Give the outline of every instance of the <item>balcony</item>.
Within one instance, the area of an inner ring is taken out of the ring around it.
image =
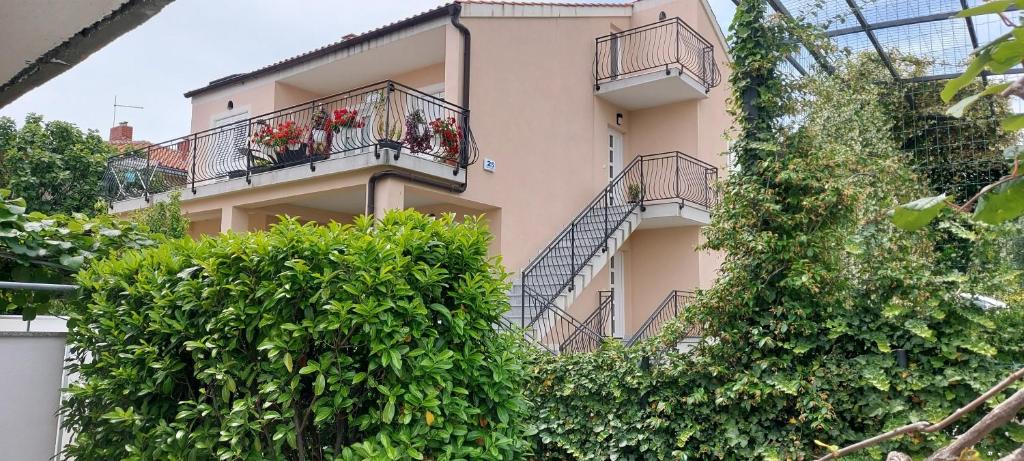
[[[641,109],[678,102],[706,98],[709,90],[720,84],[721,73],[714,59],[714,46],[687,24],[677,17],[597,38],[595,56],[595,93],[600,97],[627,110]]]
[[[459,106],[392,81],[385,81],[349,91],[134,150],[109,159],[103,182],[104,192],[117,213],[144,206],[153,195],[180,189],[189,189],[194,195],[207,196],[288,181],[300,180],[317,175],[340,173],[380,166],[396,167],[456,182],[463,181],[466,167],[476,161],[478,151],[468,125],[468,111]]]

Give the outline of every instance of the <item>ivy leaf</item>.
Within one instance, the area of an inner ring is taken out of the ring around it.
[[[933,341],[935,337],[934,331],[923,320],[913,319],[905,322],[904,326],[910,331],[916,335],[928,341]]]
[[[1016,178],[1000,184],[986,193],[980,198],[973,215],[974,219],[990,224],[998,224],[1018,217],[1024,214],[1024,178]]]
[[[909,203],[898,206],[895,210],[892,217],[892,222],[898,227],[904,230],[912,231],[922,228],[933,220],[938,216],[945,206],[946,194],[932,197],[922,198]]]
[[[61,264],[62,265],[72,270],[77,270],[83,265],[85,258],[81,255],[76,255],[74,256],[66,254],[65,255],[61,255],[59,259]]]

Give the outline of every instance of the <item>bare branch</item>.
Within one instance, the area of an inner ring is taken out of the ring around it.
[[[999,459],[998,461],[1024,461],[1024,445],[1004,457]]]
[[[841,457],[879,444],[885,441],[907,434],[920,432],[927,428],[931,423],[923,421],[904,426],[843,448],[818,459],[817,461],[824,461],[836,459]]]
[[[1017,413],[1024,407],[1024,389],[1020,389],[1009,398],[995,407],[992,411],[983,417],[980,421],[959,437],[954,442],[931,455],[926,461],[955,461],[961,459],[961,453],[969,449],[979,442],[992,431],[1002,426],[1014,418]]]
[[[821,461],[833,460],[907,434],[924,432],[928,433],[940,431],[973,410],[1017,381],[1024,378],[1024,368],[1021,368],[957,411],[935,424],[923,421],[903,426],[849,446],[842,448],[816,460]],[[979,438],[964,448],[969,448],[995,428],[1003,424],[1024,406],[1024,389],[1022,389],[994,409],[959,439],[947,448],[957,445],[961,439],[968,441],[967,436],[977,429],[981,434]],[[986,421],[1002,421],[997,425],[989,427],[985,425]],[[1001,420],[1002,416],[1012,410],[1007,419]],[[957,460],[961,449],[955,457],[947,459]],[[934,460],[944,460],[948,458],[934,458]],[[1019,397],[1020,401],[1013,400]],[[1009,458],[1014,461],[1019,460]]]
[[[1024,77],[1020,77],[1015,81],[1008,87],[1000,93],[1002,97],[1016,96],[1019,98],[1024,99]]]

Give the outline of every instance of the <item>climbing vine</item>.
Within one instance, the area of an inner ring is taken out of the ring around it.
[[[595,354],[538,359],[535,363],[537,454],[544,459],[811,459],[827,454],[829,450],[894,427],[949,414],[1003,378],[1024,352],[1019,308],[992,313],[960,298],[959,293],[979,293],[997,286],[982,252],[975,252],[963,267],[935,263],[943,255],[935,250],[937,228],[911,234],[895,228],[886,217],[889,210],[926,189],[903,161],[892,134],[892,114],[886,112],[881,86],[860,76],[856,62],[837,63],[835,74],[814,77],[794,87],[779,78],[778,68],[787,47],[786,26],[765,15],[763,1],[741,1],[733,27],[734,91],[732,110],[739,120],[732,153],[741,169],[721,184],[723,199],[706,231],[707,249],[723,252],[725,258],[715,287],[702,293],[680,321],[661,336],[633,350],[610,344]],[[953,432],[948,431],[892,441],[856,455],[852,459],[880,459],[890,448],[920,456],[948,443]],[[1004,455],[1024,440],[1024,428],[1011,424],[1006,431],[984,438],[978,450]],[[986,224],[952,220],[945,229],[987,246],[998,230]],[[692,355],[671,352],[687,325],[703,324],[708,338]]]

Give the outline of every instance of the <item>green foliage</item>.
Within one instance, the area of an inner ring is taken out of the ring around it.
[[[507,308],[507,273],[486,253],[491,238],[482,221],[471,219],[457,225],[450,214],[436,219],[411,211],[389,213],[377,224],[365,216],[352,225],[313,226],[286,220],[265,233],[229,234],[196,242],[186,238],[95,264],[78,276],[88,301],[70,312],[68,341],[79,361],[80,382],[72,385],[64,412],[79,434],[67,451],[77,460],[142,459],[323,460],[402,459],[520,459],[525,452],[523,381],[525,374],[517,341],[499,335],[492,327]]]
[[[25,198],[30,206],[29,211],[69,214],[77,212],[91,212],[101,196],[101,181],[106,165],[106,159],[116,151],[94,131],[84,132],[71,123],[60,121],[43,122],[41,115],[29,114],[20,130],[16,126],[14,120],[7,117],[0,117],[0,188],[12,190],[14,196]]]
[[[187,236],[191,220],[184,216],[181,206],[181,193],[176,191],[171,193],[168,201],[158,201],[143,209],[133,216],[134,221],[144,225],[150,232],[159,233],[169,238],[181,238]]]
[[[843,446],[910,422],[941,419],[1003,378],[1024,354],[1021,308],[989,313],[957,298],[957,292],[999,294],[999,284],[1013,289],[1013,277],[997,271],[999,228],[965,221],[947,222],[944,228],[905,233],[891,225],[885,215],[909,195],[922,192],[900,154],[890,135],[893,117],[885,111],[885,88],[856,77],[862,69],[839,67],[836,76],[811,79],[801,89],[809,98],[782,104],[799,109],[793,118],[802,122],[791,131],[778,130],[758,146],[772,153],[724,181],[722,202],[706,232],[708,247],[726,255],[718,280],[665,335],[631,350],[609,345],[597,353],[536,361],[537,453],[546,459],[736,459],[803,460],[824,455],[830,445]],[[952,431],[903,439],[876,447],[849,459],[879,459],[894,448],[919,456],[932,451],[950,439]],[[954,233],[977,244],[963,266],[950,264],[934,243],[941,232]],[[691,324],[702,324],[711,340],[700,345],[695,356],[668,352]],[[1005,432],[988,437],[978,449],[1004,454],[1017,446]],[[898,348],[908,351],[909,366],[901,369],[893,355]],[[654,365],[646,372],[642,365],[645,357]],[[1024,429],[1014,423],[1009,433]]]
[[[765,3],[761,1],[743,0],[738,4],[730,29],[731,38],[730,51],[734,64],[729,80],[730,85],[736,89],[730,102],[729,113],[736,119],[738,132],[733,149],[740,170],[753,168],[758,161],[775,154],[769,146],[778,141],[775,136],[785,104],[779,66],[784,56],[793,50],[795,41],[789,39],[786,25],[767,18]]]
[[[47,215],[39,212],[25,213],[28,206],[24,198],[12,198],[9,190],[0,189],[0,280],[22,282],[49,283],[71,283],[73,274],[93,260],[111,255],[123,249],[136,249],[150,246],[155,243],[144,230],[132,223],[121,221],[109,216],[89,217],[77,213],[70,216],[59,215]],[[31,320],[41,311],[49,309],[50,295],[42,292],[18,291],[0,291],[0,314],[20,313],[25,320]]]

